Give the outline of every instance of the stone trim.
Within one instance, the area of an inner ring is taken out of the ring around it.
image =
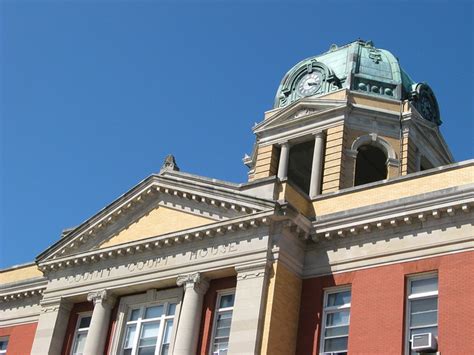
[[[176,282],[179,287],[183,286],[185,293],[189,289],[194,289],[198,294],[203,295],[205,294],[209,286],[209,282],[207,278],[203,276],[200,272],[197,272],[189,274],[179,275]]]
[[[45,262],[39,264],[39,269],[44,272],[53,271],[57,269],[61,269],[78,266],[82,264],[89,264],[98,262],[104,260],[161,248],[169,247],[175,244],[188,243],[206,238],[212,238],[222,236],[227,233],[231,233],[252,228],[257,228],[261,225],[268,225],[270,222],[270,217],[274,215],[274,210],[255,215],[214,224],[210,226],[207,225],[189,230],[168,234],[168,235],[145,239],[117,246],[92,251],[81,255],[73,255],[63,258]]]
[[[7,293],[0,295],[0,303],[5,302],[32,297],[35,296],[41,296],[46,288],[47,287],[44,287],[35,289],[32,290],[20,291],[9,293]]]
[[[147,199],[158,194],[165,194],[179,198],[191,200],[194,202],[206,204],[221,209],[227,210],[231,209],[244,214],[258,213],[271,204],[271,201],[256,198],[243,193],[221,188],[214,190],[212,186],[203,186],[197,185],[187,186],[182,184],[187,182],[182,178],[178,181],[173,178],[169,178],[158,176],[151,176],[138,185],[128,193],[103,209],[103,211],[92,217],[69,233],[68,235],[50,247],[44,252],[38,256],[37,260],[55,258],[61,257],[69,251],[76,249],[81,245],[85,243],[110,224],[114,223],[130,210],[141,204]],[[245,200],[245,202],[235,201],[236,198]],[[216,192],[221,193],[220,197],[215,195]],[[191,192],[187,189],[200,190]]]
[[[428,219],[437,219],[451,217],[457,214],[468,213],[474,205],[472,198],[470,201],[454,203],[447,206],[427,208],[421,211],[392,216],[382,216],[363,223],[346,224],[341,227],[331,227],[318,229],[316,221],[315,233],[311,237],[312,242],[318,242],[323,239],[332,239],[338,237],[344,238],[360,234],[369,233],[374,230],[380,230],[397,228],[402,225],[408,225],[418,221],[424,222]]]
[[[234,266],[237,273],[237,281],[250,279],[254,278],[265,277],[268,272],[270,268],[270,263],[267,261],[260,262],[248,264],[245,264]]]
[[[113,307],[114,304],[116,299],[108,290],[105,289],[97,291],[91,292],[87,294],[87,299],[89,302],[93,302],[94,306],[98,303],[102,304],[105,306]]]

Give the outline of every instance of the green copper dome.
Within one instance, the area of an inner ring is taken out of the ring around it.
[[[295,65],[284,77],[278,89],[275,99],[274,108],[283,107],[306,96],[319,96],[343,88],[376,96],[400,100],[408,99],[415,101],[415,106],[425,118],[440,125],[439,112],[436,100],[430,88],[425,84],[417,84],[403,71],[397,58],[387,50],[375,48],[372,42],[358,40],[341,47],[332,45],[328,52],[304,60]],[[424,91],[424,96],[428,96],[421,102],[419,93]]]

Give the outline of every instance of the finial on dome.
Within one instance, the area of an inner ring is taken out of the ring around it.
[[[175,157],[171,154],[170,154],[166,156],[166,157],[161,168],[161,171],[178,171],[180,170],[176,162]]]

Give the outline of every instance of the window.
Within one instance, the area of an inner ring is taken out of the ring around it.
[[[328,355],[343,355],[347,354],[350,317],[351,297],[351,290],[346,288],[345,289],[329,290],[325,292],[322,326],[320,354]]]
[[[212,336],[210,354],[217,355],[223,355],[227,354],[228,349],[230,332],[233,310],[235,294],[235,290],[227,290],[219,293],[217,299]]]
[[[436,338],[438,334],[438,279],[437,275],[420,275],[412,277],[408,280],[407,322],[406,354],[418,354],[415,352],[411,351],[410,343],[412,335],[424,333],[432,333]]]
[[[161,304],[148,305],[130,309],[128,315],[125,331],[125,335],[122,350],[123,355],[165,355],[169,354],[175,314],[176,312],[176,303],[165,302]]]
[[[6,354],[8,345],[9,338],[7,337],[0,337],[0,354]]]
[[[143,293],[121,297],[117,313],[116,331],[112,334],[112,341],[110,349],[110,354],[133,355],[143,355],[152,354],[157,355],[173,353],[174,340],[180,309],[180,303],[183,296],[183,288],[169,288],[171,289],[161,290],[151,289]]]
[[[74,335],[74,340],[72,349],[71,354],[74,355],[82,355],[91,320],[91,314],[89,313],[87,314],[79,314],[78,320],[76,325],[76,329]]]

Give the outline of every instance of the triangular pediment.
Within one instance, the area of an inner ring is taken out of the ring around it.
[[[243,194],[237,184],[227,183],[182,173],[174,172],[161,175],[153,175],[142,182],[91,218],[69,232],[60,240],[38,256],[37,261],[44,261],[59,258],[150,238],[221,222],[234,218],[238,218],[271,208],[274,203]]]
[[[118,232],[112,235],[101,243],[98,248],[104,248],[143,239],[183,230],[208,224],[214,223],[216,220],[209,217],[204,217],[199,215],[162,206],[157,206]]]
[[[309,99],[300,100],[280,110],[254,127],[254,133],[257,134],[269,130],[280,128],[287,126],[298,125],[305,121],[312,120],[317,120],[319,117],[331,112],[342,109],[347,107],[347,100],[321,99]]]

